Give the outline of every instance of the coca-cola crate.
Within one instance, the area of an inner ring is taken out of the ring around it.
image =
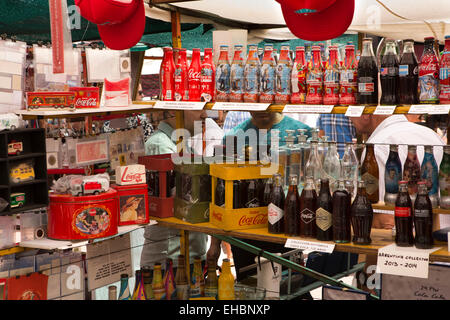
[[[69,89],[75,93],[75,99],[74,104],[76,109],[87,108],[99,108],[100,106],[99,88],[97,87],[72,87]]]
[[[276,173],[283,174],[283,166],[274,163],[265,165],[258,163],[254,164],[246,162],[245,164],[240,163],[210,164],[210,174],[212,178],[211,191],[212,189],[212,200],[210,204],[210,216],[209,221],[216,226],[227,231],[267,227],[268,221],[267,210],[267,206],[248,208],[233,209],[233,181],[238,180],[265,179],[272,177]],[[216,206],[215,192],[218,178],[225,180],[225,202],[223,206]]]
[[[147,173],[148,197],[148,205],[149,215],[152,216],[162,218],[172,217],[174,214],[174,198],[172,189],[169,179],[173,175],[174,165],[171,158],[172,154],[163,154],[159,155],[139,156],[138,163],[145,166]]]

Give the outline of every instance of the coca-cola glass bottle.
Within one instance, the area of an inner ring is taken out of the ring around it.
[[[368,197],[371,203],[377,203],[379,200],[379,171],[377,162],[375,157],[374,148],[374,144],[366,144],[366,153],[365,158],[361,166],[361,177],[365,184]]]
[[[441,57],[440,66],[440,95],[439,99],[441,104],[450,104],[450,34],[445,37],[445,47]]]
[[[439,205],[438,191],[439,187],[439,171],[433,152],[433,146],[424,146],[425,151],[424,156],[421,167],[421,179],[425,181],[429,192],[429,196],[434,209],[436,207]]]
[[[341,164],[339,159],[339,155],[337,151],[337,143],[334,141],[328,141],[328,150],[325,156],[323,163],[323,173],[322,178],[327,178],[329,181],[331,192],[333,192],[337,187],[337,181],[341,175]]]
[[[311,59],[308,63],[307,84],[307,89],[306,104],[319,104],[323,103],[323,67],[320,49],[320,46],[312,46],[312,55]]]
[[[444,146],[444,154],[440,165],[439,176],[440,200],[440,207],[444,209],[450,209],[450,146]]]
[[[189,101],[189,95],[188,72],[188,65],[186,53],[186,49],[183,48],[179,50],[177,62],[175,68],[174,76],[175,90],[175,94],[174,96],[176,101]]]
[[[413,230],[412,203],[408,193],[407,182],[405,181],[400,181],[399,186],[399,192],[396,200],[394,213],[395,219],[395,230],[396,228],[395,241],[396,245],[404,247],[413,246],[414,243]]]
[[[284,222],[285,234],[288,236],[298,236],[300,233],[300,199],[297,186],[298,184],[298,178],[296,174],[291,174],[289,177],[289,187],[287,195],[285,200],[284,217]]]
[[[260,83],[260,78],[261,66],[260,61],[257,54],[257,45],[249,45],[249,51],[247,61],[244,68],[244,92],[243,96],[244,102],[250,102],[254,103],[259,101],[259,97],[260,89],[259,87]]]
[[[266,103],[273,103],[275,99],[275,91],[276,77],[275,72],[276,64],[275,60],[273,56],[273,44],[266,44],[264,47],[264,54],[262,60],[261,72],[260,83],[260,92],[259,101]]]
[[[292,69],[291,78],[291,85],[292,91],[291,95],[291,99],[290,103],[297,104],[305,103],[307,90],[306,86],[307,64],[305,56],[305,47],[299,45],[296,49],[296,54],[294,64]]]
[[[359,163],[352,142],[345,142],[345,149],[343,157],[341,161],[342,177],[345,181],[346,189],[353,198],[353,197],[356,192],[359,167]]]
[[[408,191],[412,200],[414,200],[416,196],[417,192],[417,183],[419,182],[421,175],[420,163],[417,156],[417,147],[414,145],[408,145],[408,154],[403,167],[403,180],[408,182]]]
[[[380,104],[385,105],[396,105],[398,102],[397,94],[398,96],[399,61],[396,51],[396,45],[394,40],[388,39],[386,42],[386,50],[381,60],[380,75],[381,88],[382,90]]]
[[[339,180],[338,188],[333,194],[333,201],[332,205],[333,209],[332,215],[333,227],[333,238],[334,242],[339,243],[347,243],[351,241],[351,197],[345,188],[344,180]]]
[[[289,103],[290,99],[291,91],[291,81],[292,61],[289,54],[290,50],[289,45],[282,45],[280,49],[280,55],[276,67],[276,75],[275,98],[275,103],[281,104],[285,104]]]
[[[305,171],[306,177],[312,177],[314,180],[316,186],[316,190],[319,190],[319,187],[320,179],[322,175],[322,163],[320,160],[320,158],[318,150],[318,141],[317,141],[312,140],[310,144],[311,144],[311,149],[310,153],[309,158],[306,164]]]
[[[418,102],[418,89],[417,91],[418,83],[418,62],[415,54],[414,47],[414,40],[408,39],[403,41],[403,51],[402,55],[400,59],[399,68],[399,104],[406,104],[404,105],[417,104]]]
[[[324,88],[323,103],[326,105],[334,105],[338,104],[339,100],[339,84],[340,68],[340,64],[338,56],[338,50],[337,46],[333,45],[329,47],[329,56],[324,72]]]
[[[371,38],[363,38],[363,48],[361,56],[358,65],[357,69],[358,95],[358,100],[359,104],[364,105],[378,105],[378,71],[377,62],[373,51],[372,40]]]
[[[433,221],[433,212],[431,202],[428,196],[428,191],[425,182],[422,181],[418,183],[418,194],[414,203],[414,217],[415,239],[415,244],[416,248],[425,249],[429,249],[433,247],[433,237],[432,233]]]
[[[201,87],[200,92],[201,96],[201,100],[206,102],[210,102],[214,100],[215,88],[215,66],[213,62],[212,53],[212,48],[205,48],[204,53],[204,57],[203,61],[201,65],[200,74],[200,85]]]
[[[232,102],[243,102],[243,95],[244,73],[244,68],[245,64],[244,60],[242,56],[242,52],[243,46],[241,45],[234,45],[234,54],[231,66],[231,73],[230,77],[231,87],[229,99]]]
[[[218,206],[223,207],[225,204],[225,182],[223,179],[217,178],[217,183],[215,193],[215,204]]]
[[[419,100],[420,103],[429,104],[435,104],[439,103],[439,59],[435,50],[434,45],[434,37],[426,37],[424,45],[424,50],[419,63],[419,78],[418,82]]]
[[[355,50],[354,45],[346,45],[345,50],[345,60],[344,65],[341,69],[340,76],[340,87],[339,104],[344,105],[352,105],[356,104],[357,90],[357,62],[355,56]]]
[[[189,101],[201,101],[201,94],[200,75],[201,65],[200,52],[200,48],[193,48],[192,55],[192,60],[188,70],[189,97]]]
[[[268,206],[270,202],[270,198],[273,190],[274,184],[272,176],[271,178],[265,179],[259,179],[262,181],[260,187],[262,191],[260,191],[260,205],[263,206]]]
[[[160,99],[164,101],[174,101],[174,96],[175,86],[174,77],[175,67],[172,48],[168,47],[164,47],[163,50],[164,53],[163,58],[161,65],[160,72],[160,89],[161,87]]]
[[[317,200],[317,195],[315,189],[315,185],[314,181],[312,177],[307,177],[305,186],[302,191],[300,198],[300,236],[316,238],[316,225],[315,218],[316,220]]]
[[[385,164],[385,191],[384,202],[387,204],[394,204],[396,200],[398,191],[398,185],[400,180],[402,180],[402,168],[401,163],[398,152],[398,145],[391,144],[389,153],[388,158]]]
[[[326,179],[321,179],[321,184],[320,191],[318,197],[318,208],[316,211],[316,220],[317,232],[316,239],[323,241],[329,241],[333,240],[332,215],[333,208],[332,205],[332,197],[330,192],[329,183],[328,179],[324,178]]]
[[[357,194],[351,206],[351,219],[353,230],[353,237],[352,241],[357,244],[367,245],[371,243],[370,235],[372,226],[373,214],[373,210],[372,205],[367,196],[365,189],[364,181],[358,181]]]
[[[230,78],[231,68],[228,57],[228,45],[220,45],[220,52],[218,62],[216,68],[216,96],[215,101],[227,102],[229,100],[230,88]]]
[[[280,174],[275,174],[273,179],[274,183],[272,191],[270,195],[268,209],[268,232],[275,234],[280,234],[284,232],[284,216],[285,200],[285,196],[284,191],[282,185],[282,178]]]

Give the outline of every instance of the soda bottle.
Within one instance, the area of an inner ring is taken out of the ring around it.
[[[285,104],[289,103],[290,99],[291,91],[291,81],[292,61],[289,54],[290,49],[288,45],[282,45],[280,49],[280,55],[276,66],[276,70],[275,103],[280,104]]]
[[[352,241],[357,244],[367,245],[371,243],[370,235],[371,231],[373,216],[373,210],[372,205],[367,196],[365,189],[364,181],[358,181],[357,194],[351,206],[351,221],[353,229],[353,237]]]
[[[275,98],[275,86],[276,80],[275,71],[276,65],[275,60],[273,56],[273,44],[266,44],[264,47],[264,54],[262,60],[261,70],[260,85],[260,92],[259,101],[266,103],[273,103]]]
[[[235,209],[242,208],[241,203],[241,180],[234,180],[233,183],[233,209]]]
[[[220,52],[217,66],[216,67],[216,101],[221,101],[225,102],[229,101],[230,87],[230,80],[231,68],[228,57],[228,45],[220,45]]]
[[[414,243],[413,232],[412,203],[408,193],[407,185],[407,181],[400,181],[399,186],[399,192],[396,200],[394,213],[395,219],[395,229],[396,227],[395,241],[396,245],[404,247],[413,246]]]
[[[398,102],[398,96],[399,66],[399,62],[396,51],[396,46],[394,40],[388,39],[386,42],[386,49],[385,53],[382,58],[381,62],[380,73],[380,78],[382,93],[381,95],[380,104],[387,105],[396,105]]]
[[[359,162],[357,156],[353,147],[353,142],[345,142],[345,149],[343,157],[341,161],[342,173],[342,177],[345,181],[346,189],[353,198],[354,192],[357,188],[357,183],[359,167]]]
[[[215,203],[217,206],[221,206],[221,207],[225,205],[225,182],[223,179],[217,178],[217,183],[215,193]]]
[[[160,70],[160,86],[161,88],[160,99],[164,101],[174,101],[174,92],[175,88],[174,77],[175,67],[172,48],[168,47],[164,47],[163,50],[164,54]]]
[[[428,194],[430,198],[433,208],[438,206],[439,202],[438,196],[439,182],[439,170],[433,154],[433,146],[425,146],[425,151],[424,156],[421,167],[421,179],[425,181],[429,192]]]
[[[144,287],[142,270],[136,270],[135,273],[135,285],[132,296],[131,300],[147,300],[147,296],[146,298]]]
[[[310,144],[311,144],[311,149],[310,154],[308,160],[306,164],[305,171],[306,176],[312,177],[315,181],[316,189],[320,189],[319,188],[320,179],[322,175],[322,163],[320,160],[320,158],[318,150],[318,141],[314,140],[312,140]]]
[[[178,59],[175,68],[174,76],[175,90],[175,101],[189,101],[189,94],[188,71],[188,66],[186,54],[186,49],[182,48],[179,52]]]
[[[207,277],[205,281],[205,297],[212,297],[216,299],[217,299],[218,291],[218,279],[216,269],[216,265],[217,264],[213,263],[210,266],[208,263],[207,273]]]
[[[249,179],[251,180],[247,180],[247,202],[246,202],[244,207],[247,208],[251,208],[258,207],[260,206],[257,182],[255,179]]]
[[[442,160],[440,165],[439,176],[440,198],[440,207],[444,209],[450,209],[450,146],[446,145],[448,146],[444,146],[444,152]]]
[[[148,267],[143,267],[142,270],[144,284],[144,288],[145,294],[147,300],[154,300],[154,296],[152,288],[152,282],[151,273],[151,269]]]
[[[418,104],[418,89],[417,91],[418,83],[418,64],[416,56],[414,50],[414,40],[408,39],[404,40],[403,53],[400,59],[399,68],[399,93],[398,97],[399,99],[398,103],[407,105],[414,104]]]
[[[322,178],[327,178],[329,181],[331,192],[333,192],[337,187],[337,181],[340,177],[341,173],[341,164],[339,159],[339,155],[337,151],[337,145],[335,141],[328,142],[329,146],[323,162],[323,169]]]
[[[218,299],[221,300],[234,300],[235,298],[234,282],[235,280],[233,275],[231,272],[230,260],[228,259],[223,259],[222,267],[222,271],[219,277],[218,282]]]
[[[175,278],[176,291],[176,295],[178,300],[188,300],[190,295],[189,289],[189,285],[186,272],[185,263],[185,256],[183,255],[179,255],[178,258],[178,265]]]
[[[168,258],[166,260],[166,268],[165,273],[163,279],[163,284],[164,282],[166,300],[171,300],[176,299],[177,294],[176,293],[175,281],[173,271],[173,263],[172,259]]]
[[[415,244],[416,248],[423,249],[429,249],[433,247],[433,238],[432,234],[433,220],[433,212],[431,202],[428,196],[427,188],[425,182],[422,181],[418,183],[418,194],[414,203],[414,217],[415,239]]]
[[[350,194],[346,191],[345,186],[344,180],[339,180],[338,188],[333,194],[332,206],[333,210],[332,214],[333,232],[333,238],[334,242],[339,243],[347,243],[351,241],[351,198]]]
[[[306,104],[321,104],[323,101],[323,68],[320,50],[320,46],[312,46],[312,55],[311,59],[308,63],[307,84],[307,89]]]
[[[280,174],[274,174],[274,184],[273,189],[270,195],[269,203],[268,208],[268,232],[275,234],[280,234],[284,232],[284,214],[285,200],[285,196],[282,185],[282,178]]]
[[[373,51],[372,40],[371,38],[363,38],[363,50],[358,64],[357,71],[358,93],[358,100],[359,104],[364,105],[378,105],[378,68],[376,59]]]
[[[257,55],[257,45],[250,45],[248,54],[247,61],[244,68],[244,92],[243,96],[244,102],[252,102],[254,103],[259,101],[260,87],[259,89],[261,67],[259,59]]]
[[[426,37],[424,45],[424,50],[419,63],[419,78],[418,82],[419,98],[419,103],[430,104],[435,104],[439,103],[439,59],[436,53],[434,46],[434,37]]]
[[[270,178],[266,180],[266,181],[263,185],[262,198],[260,195],[260,205],[263,206],[268,206],[270,203],[270,198],[272,193],[273,187],[273,180],[274,179]],[[284,205],[282,208],[284,209]]]
[[[120,288],[118,300],[130,300],[131,298],[131,296],[129,288],[129,278],[128,274],[121,274],[120,279]]]
[[[398,184],[401,179],[402,181],[402,168],[401,163],[398,152],[398,145],[391,144],[389,153],[388,158],[385,164],[385,193],[384,202],[388,204],[394,204],[397,197],[398,189]]]
[[[200,49],[198,48],[194,48],[192,54],[192,60],[188,70],[189,101],[201,101],[201,97],[200,74],[201,68]]]
[[[200,92],[202,101],[210,102],[214,100],[215,86],[215,66],[213,62],[212,53],[212,48],[205,48],[204,53],[204,57],[203,61],[201,65],[200,74],[200,85],[201,87]]]
[[[161,263],[158,262],[154,264],[153,275],[152,284],[152,288],[155,299],[156,300],[165,300],[166,294],[165,287],[162,278],[162,274]]]
[[[321,179],[321,184],[317,202],[318,209],[316,211],[316,230],[317,235],[316,236],[318,240],[327,241],[333,240],[332,215],[332,197],[330,192],[329,183],[329,179],[323,178],[325,179]]]
[[[287,195],[285,200],[284,217],[284,222],[285,234],[288,236],[296,236],[300,235],[300,198],[298,192],[298,176],[295,174],[290,174],[289,179],[289,187]]]
[[[345,58],[344,65],[341,69],[340,76],[340,87],[339,104],[344,105],[352,105],[356,104],[357,88],[357,62],[355,56],[355,50],[354,45],[346,45],[345,50]]]
[[[300,236],[311,237],[316,238],[316,221],[317,199],[317,195],[315,189],[315,185],[314,181],[312,177],[306,177],[306,184],[301,194],[300,199]]]
[[[230,79],[231,85],[229,98],[230,102],[243,102],[243,95],[244,73],[244,66],[245,64],[242,55],[242,45],[234,45],[234,55],[231,66],[231,72]]]
[[[440,94],[439,99],[441,104],[450,104],[450,34],[445,37],[445,47],[441,58],[440,65]]]
[[[294,104],[300,104],[306,102],[306,94],[307,90],[306,85],[307,65],[305,57],[305,48],[299,45],[296,49],[296,54],[295,59],[292,70],[291,77],[291,86],[292,90],[290,102]]]
[[[408,191],[412,200],[415,199],[417,192],[417,184],[420,180],[421,174],[420,164],[417,155],[417,147],[414,145],[408,145],[408,154],[404,164],[403,171],[403,180],[408,182]]]
[[[194,260],[194,267],[191,279],[190,290],[190,297],[193,298],[202,297],[204,296],[205,282],[205,281],[202,270],[201,259],[200,257],[195,257]]]
[[[329,56],[324,72],[324,88],[323,103],[326,105],[334,105],[338,104],[339,100],[339,87],[340,65],[338,55],[338,50],[337,46],[333,45],[329,47]]]
[[[365,184],[366,188],[366,192],[371,203],[377,203],[379,200],[379,171],[374,152],[374,144],[366,144],[366,153],[365,158],[361,166],[361,177]]]

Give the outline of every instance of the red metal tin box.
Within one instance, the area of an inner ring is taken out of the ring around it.
[[[111,185],[118,193],[119,205],[119,218],[118,225],[120,226],[124,225],[141,224],[145,224],[149,223],[148,194],[147,188],[147,184],[137,184],[133,185],[127,185],[123,186],[119,185]]]
[[[74,104],[76,109],[85,108],[99,108],[100,106],[99,88],[97,87],[72,87],[69,89],[75,93],[75,99]]]
[[[118,231],[118,218],[119,214],[118,201],[118,195],[116,190],[110,188],[108,192],[97,195],[81,196],[74,196],[66,194],[49,194],[50,201],[48,213],[48,238],[60,240],[83,240],[101,238],[115,235]]]

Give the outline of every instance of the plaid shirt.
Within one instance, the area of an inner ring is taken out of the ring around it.
[[[229,131],[233,129],[238,125],[250,118],[251,118],[251,114],[249,112],[237,111],[229,111],[226,116],[223,127],[224,132],[225,136]]]
[[[341,159],[345,151],[345,142],[351,142],[352,138],[356,137],[356,130],[352,123],[350,119],[344,115],[340,114],[321,114],[317,120],[317,126],[319,129],[324,131],[324,135],[329,137],[330,141],[337,141],[337,150],[339,155]]]

